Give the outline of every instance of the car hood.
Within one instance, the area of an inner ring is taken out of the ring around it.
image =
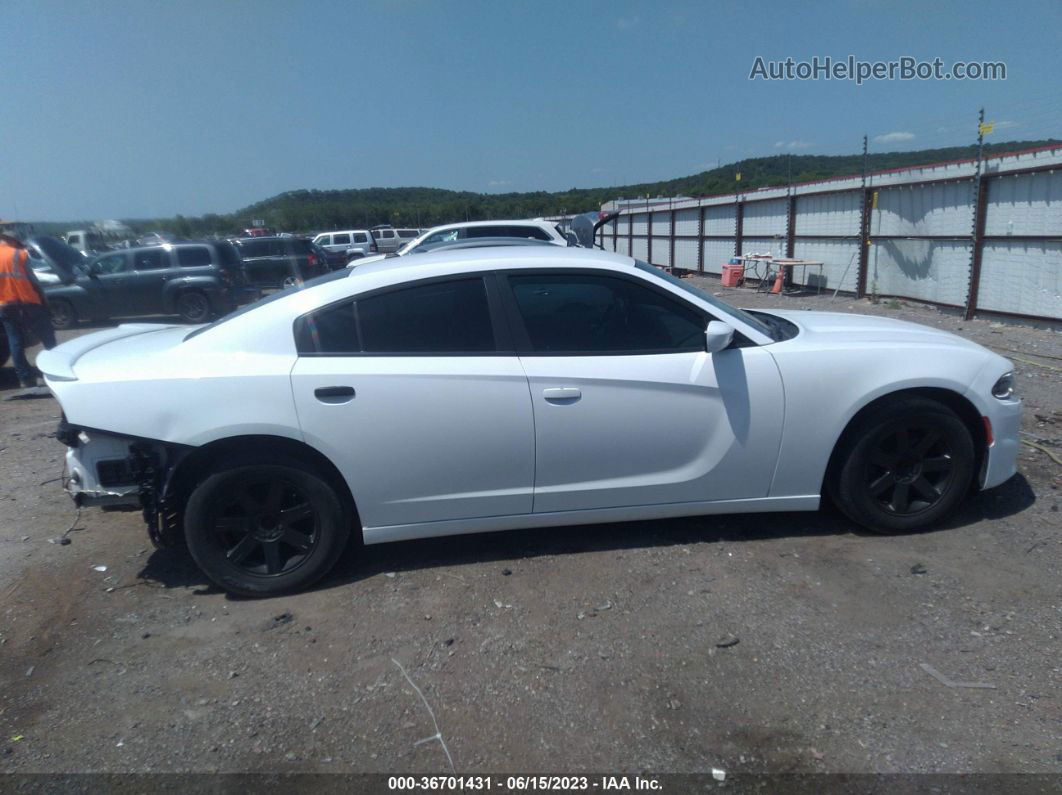
[[[948,345],[983,350],[987,350],[974,342],[949,332],[914,323],[885,317],[846,313],[791,310],[757,310],[751,311],[778,316],[795,324],[802,330],[798,338],[804,341],[841,341],[854,344],[923,344]]]
[[[144,371],[145,365],[151,363],[157,355],[180,344],[194,327],[183,325],[151,324],[123,324],[117,327],[77,337],[50,350],[41,351],[35,363],[47,380],[61,382],[98,379],[121,380],[124,374],[131,378]]]

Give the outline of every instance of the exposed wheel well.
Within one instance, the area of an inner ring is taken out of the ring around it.
[[[356,528],[360,529],[360,523],[355,502],[345,480],[332,462],[320,452],[303,442],[284,437],[265,435],[248,435],[217,440],[192,450],[181,458],[174,466],[166,479],[164,494],[166,501],[181,509],[193,489],[218,461],[235,456],[256,456],[279,455],[299,461],[324,478],[334,489]]]
[[[848,423],[835,444],[827,467],[821,491],[824,495],[829,494],[828,484],[836,482],[837,469],[843,462],[843,457],[852,439],[853,430],[864,416],[889,402],[908,397],[921,397],[935,401],[951,409],[960,419],[970,433],[975,452],[974,473],[980,472],[986,449],[986,434],[981,414],[972,403],[958,393],[947,389],[930,387],[902,390],[884,395],[872,401],[857,412]],[[975,489],[979,483],[976,476],[972,482]]]

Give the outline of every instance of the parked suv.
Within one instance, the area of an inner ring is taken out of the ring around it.
[[[244,273],[250,285],[261,288],[285,288],[330,271],[325,253],[310,238],[273,236],[237,239],[233,241],[243,265]]]
[[[314,237],[313,242],[321,248],[328,255],[329,264],[333,269],[344,266],[350,261],[377,253],[376,246],[371,234],[368,230],[345,230],[332,232],[320,233]]]
[[[499,220],[455,223],[433,228],[403,245],[399,253],[406,254],[426,244],[432,245],[445,242],[478,238],[502,238],[533,239],[560,246],[569,246],[569,241],[557,226],[548,221],[537,220]]]
[[[374,226],[371,231],[379,254],[384,254],[395,252],[407,242],[396,233],[396,230],[388,225]]]
[[[232,310],[236,304],[254,297],[247,289],[237,252],[232,244],[197,242],[135,248],[105,253],[89,261],[70,283],[44,286],[55,328],[68,328],[80,321],[147,315],[176,314],[187,323],[201,323]]]

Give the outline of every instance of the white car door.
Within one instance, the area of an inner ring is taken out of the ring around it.
[[[364,527],[380,527],[436,521],[531,513],[534,461],[533,416],[525,374],[507,339],[507,331],[489,307],[487,285],[480,275],[431,280],[381,290],[322,309],[298,321],[296,333],[300,355],[291,376],[298,419],[307,441],[333,460],[350,486]]]
[[[705,352],[705,328],[709,318],[701,310],[633,276],[541,271],[508,274],[503,280],[522,364],[528,377],[534,411],[536,444],[535,513],[764,497],[768,491],[777,458],[783,419],[783,391],[777,367],[768,352],[755,346],[734,347],[713,355]]]

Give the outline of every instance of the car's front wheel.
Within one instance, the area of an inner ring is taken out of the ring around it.
[[[974,470],[975,452],[970,432],[960,418],[949,408],[933,400],[911,397],[886,403],[858,421],[849,434],[833,492],[838,506],[852,520],[875,532],[907,532],[931,526],[951,512],[968,492]]]
[[[246,596],[269,596],[305,588],[330,571],[349,539],[350,523],[337,492],[326,480],[295,460],[276,459],[263,462],[233,460],[219,464],[193,491],[185,507],[185,535],[189,552],[205,574],[215,583],[230,593]]]

